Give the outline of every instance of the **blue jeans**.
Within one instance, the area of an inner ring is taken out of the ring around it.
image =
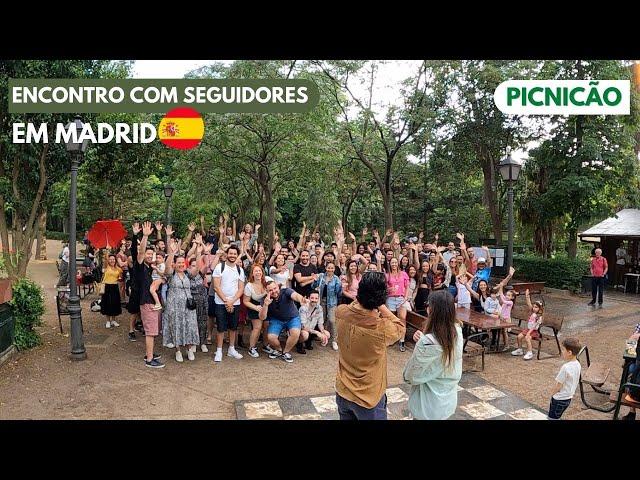
[[[571,402],[571,399],[563,400],[557,400],[552,397],[551,399],[548,416],[551,419],[560,419],[565,410],[568,408]]]
[[[387,396],[385,394],[377,405],[370,409],[368,409],[346,399],[337,394],[336,395],[336,401],[340,418],[340,420],[387,420]]]

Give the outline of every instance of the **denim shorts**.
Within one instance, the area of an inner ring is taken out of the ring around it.
[[[283,321],[272,317],[268,318],[269,324],[267,332],[268,335],[274,335],[279,336],[283,329],[285,329],[289,331],[293,329],[301,330],[301,321],[299,315],[287,321]]]
[[[552,397],[551,399],[548,416],[551,419],[560,419],[565,410],[568,408],[571,402],[571,399],[563,400],[557,400]]]
[[[405,301],[404,297],[402,296],[389,296],[386,301],[386,305],[389,310],[393,312],[397,312],[398,308],[402,306]]]

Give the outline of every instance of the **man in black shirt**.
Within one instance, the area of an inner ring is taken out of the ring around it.
[[[145,365],[151,368],[161,368],[165,366],[159,359],[159,355],[154,355],[154,348],[155,338],[159,333],[160,315],[160,311],[154,309],[155,301],[151,295],[150,288],[153,281],[152,276],[153,271],[151,266],[153,261],[154,249],[148,242],[148,238],[152,231],[152,223],[148,221],[143,223],[142,231],[143,235],[134,265],[134,276],[139,292],[140,314],[145,332],[145,342],[146,348]],[[173,233],[170,226],[167,226],[166,231],[168,236]]]
[[[312,290],[313,290],[311,284],[318,278],[318,274],[316,266],[310,264],[309,260],[310,256],[308,251],[301,251],[300,258],[300,263],[296,264],[293,271],[294,272],[295,286],[294,288],[297,293],[304,297],[308,297]]]

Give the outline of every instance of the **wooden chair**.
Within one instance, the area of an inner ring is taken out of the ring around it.
[[[555,340],[558,350],[558,355],[561,355],[561,350],[558,335],[561,330],[564,321],[564,317],[553,313],[544,313],[542,323],[538,331],[539,333],[537,349],[537,358],[539,361],[540,357],[541,347],[544,340]],[[511,327],[511,333],[516,335],[520,333],[524,330],[521,326],[522,321],[527,321],[528,317],[523,316],[521,306],[517,306],[512,313],[512,318],[513,318],[518,320],[518,327]],[[547,329],[548,333],[543,332],[543,328]],[[525,307],[527,314],[528,316],[528,308]]]
[[[487,337],[489,336],[487,332],[480,332],[469,335],[465,340],[463,346],[463,358],[471,358],[481,356],[481,371],[484,371],[485,365],[485,348],[483,344],[484,339],[481,337]]]
[[[585,344],[577,355],[578,362],[584,356],[586,359],[587,368],[582,370],[579,381],[580,392],[582,403],[588,408],[607,413],[613,411],[616,405],[611,406],[595,405],[588,402],[585,395],[585,389],[584,385],[588,385],[591,389],[597,393],[617,397],[618,392],[603,387],[610,373],[610,369],[607,365],[600,363],[591,363],[588,348]]]

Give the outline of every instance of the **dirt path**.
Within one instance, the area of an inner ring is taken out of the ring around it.
[[[295,355],[293,364],[268,359],[265,354],[256,360],[248,356],[238,361],[225,356],[221,364],[214,364],[211,355],[198,352],[194,362],[175,363],[172,350],[160,349],[167,367],[159,370],[145,368],[143,361],[144,341],[131,342],[127,339],[126,314],[119,318],[122,327],[107,330],[101,314],[89,311],[89,304],[97,296],[91,295],[82,300],[87,360],[79,363],[69,360],[69,319],[63,316],[64,334],[60,334],[55,309],[55,283],[57,279],[55,260],[31,262],[28,275],[44,287],[47,297],[45,324],[41,329],[44,344],[32,350],[19,353],[0,367],[0,419],[235,419],[234,400],[242,400],[324,394],[333,390],[338,353],[320,346],[305,356]],[[567,311],[568,317],[564,330],[589,345],[592,360],[603,362],[612,367],[611,379],[617,384],[621,373],[621,356],[624,341],[640,318],[638,304],[614,300],[605,303],[605,308],[596,311],[586,308],[583,298],[547,297],[549,307]],[[485,379],[546,410],[556,374],[562,363],[558,357],[526,362],[506,354],[486,356]],[[411,352],[401,353],[395,348],[389,348],[389,384],[402,384],[402,370]],[[566,414],[566,418],[592,418],[609,419],[612,415],[586,410],[577,395]],[[542,349],[552,354],[554,345],[548,345]],[[55,242],[49,241],[50,252],[56,250]]]

